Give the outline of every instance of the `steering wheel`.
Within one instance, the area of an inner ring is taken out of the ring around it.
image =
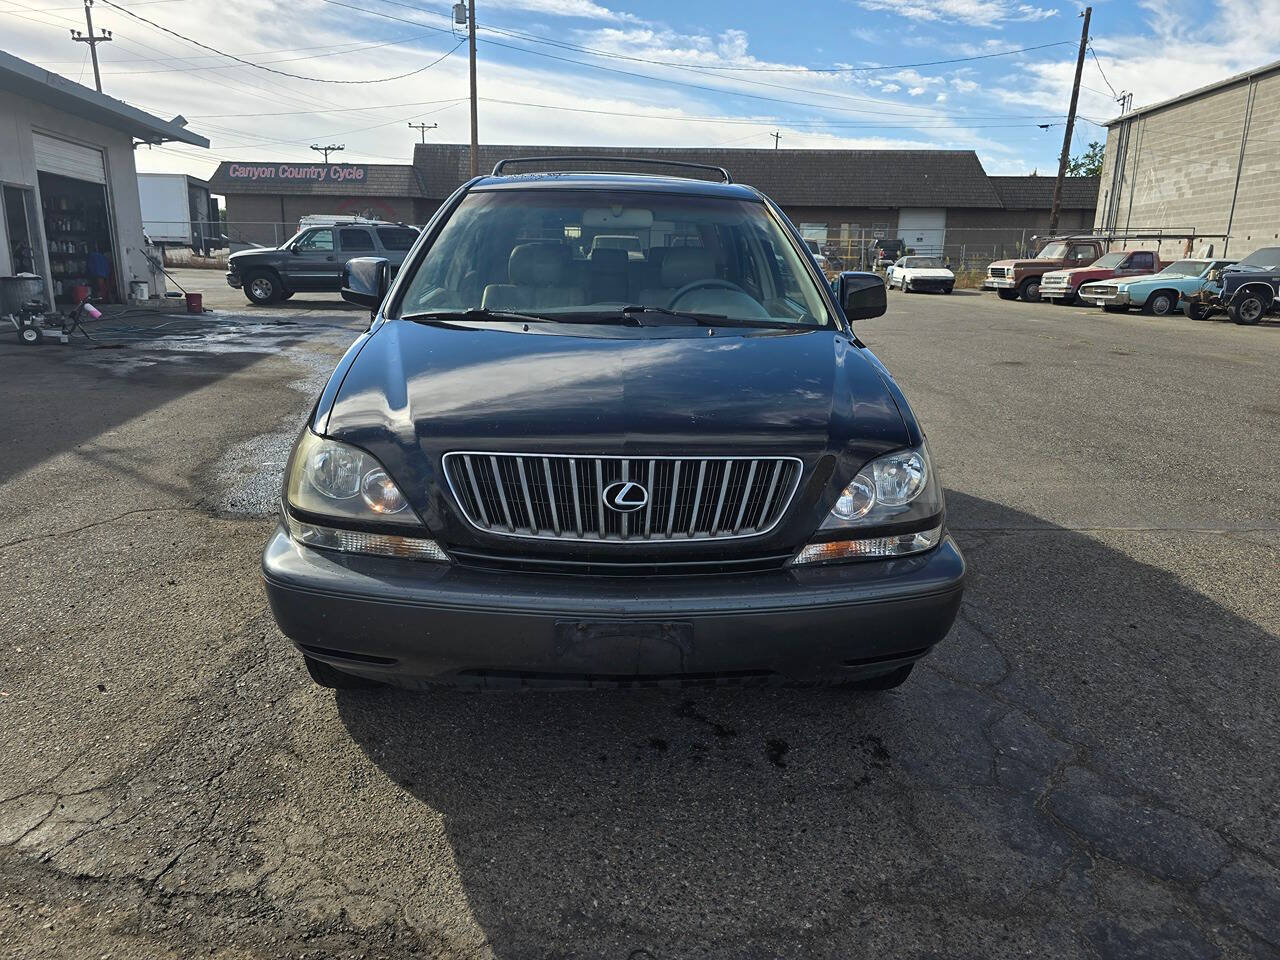
[[[668,309],[674,309],[677,302],[689,293],[702,289],[725,289],[743,294],[745,296],[750,296],[742,287],[730,281],[716,278],[706,278],[688,283],[675,292],[669,301]]]

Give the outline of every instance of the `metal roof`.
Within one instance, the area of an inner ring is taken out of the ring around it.
[[[1206,94],[1280,70],[1280,59],[1261,66],[1192,90],[1178,96],[1134,109],[1128,113],[1108,120],[1103,125],[1109,127],[1145,114],[1201,97]]]
[[[209,140],[186,129],[180,118],[167,121],[4,52],[0,50],[0,90],[4,90],[95,123],[124,131],[140,140],[152,143],[178,141],[205,148],[209,147]]]
[[[1051,207],[1056,176],[991,176],[990,180],[1005,209],[1047,209]],[[1096,209],[1100,177],[1065,177],[1062,204],[1063,209]]]
[[[677,160],[726,167],[736,182],[752,185],[783,206],[866,207],[961,207],[1000,208],[1000,202],[974,151],[922,150],[794,150],[642,147],[538,147],[511,145],[481,145],[479,169],[487,172],[502,158],[565,155]],[[469,144],[415,144],[414,163],[428,198],[445,198],[470,176]],[[616,163],[599,169],[618,170]]]

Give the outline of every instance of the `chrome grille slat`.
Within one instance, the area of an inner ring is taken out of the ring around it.
[[[471,526],[493,535],[538,539],[628,543],[722,540],[763,535],[778,526],[801,483],[802,463],[795,457],[635,457],[457,451],[444,454],[444,473],[458,508]],[[603,493],[611,483],[631,480],[642,483],[649,496],[642,510],[620,512],[605,506]]]

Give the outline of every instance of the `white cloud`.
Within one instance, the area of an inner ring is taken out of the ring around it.
[[[906,91],[911,97],[918,97],[926,92],[926,87],[922,86],[913,86]]]
[[[882,85],[880,88],[884,94],[891,94],[899,92],[903,89],[899,84],[890,82]]]
[[[1041,21],[1059,14],[1056,8],[1040,6],[1015,0],[857,0],[864,9],[889,12],[912,20],[965,23],[969,25],[998,28],[1007,22]]]
[[[970,93],[977,89],[979,84],[973,81],[957,77],[950,81],[955,90],[960,93]]]
[[[946,103],[948,99],[948,95],[944,92],[945,93],[939,93],[935,98],[935,102],[941,104]]]

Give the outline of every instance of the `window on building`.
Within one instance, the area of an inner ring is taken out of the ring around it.
[[[338,234],[343,251],[371,251],[375,249],[373,241],[368,231],[361,229],[341,229]]]

